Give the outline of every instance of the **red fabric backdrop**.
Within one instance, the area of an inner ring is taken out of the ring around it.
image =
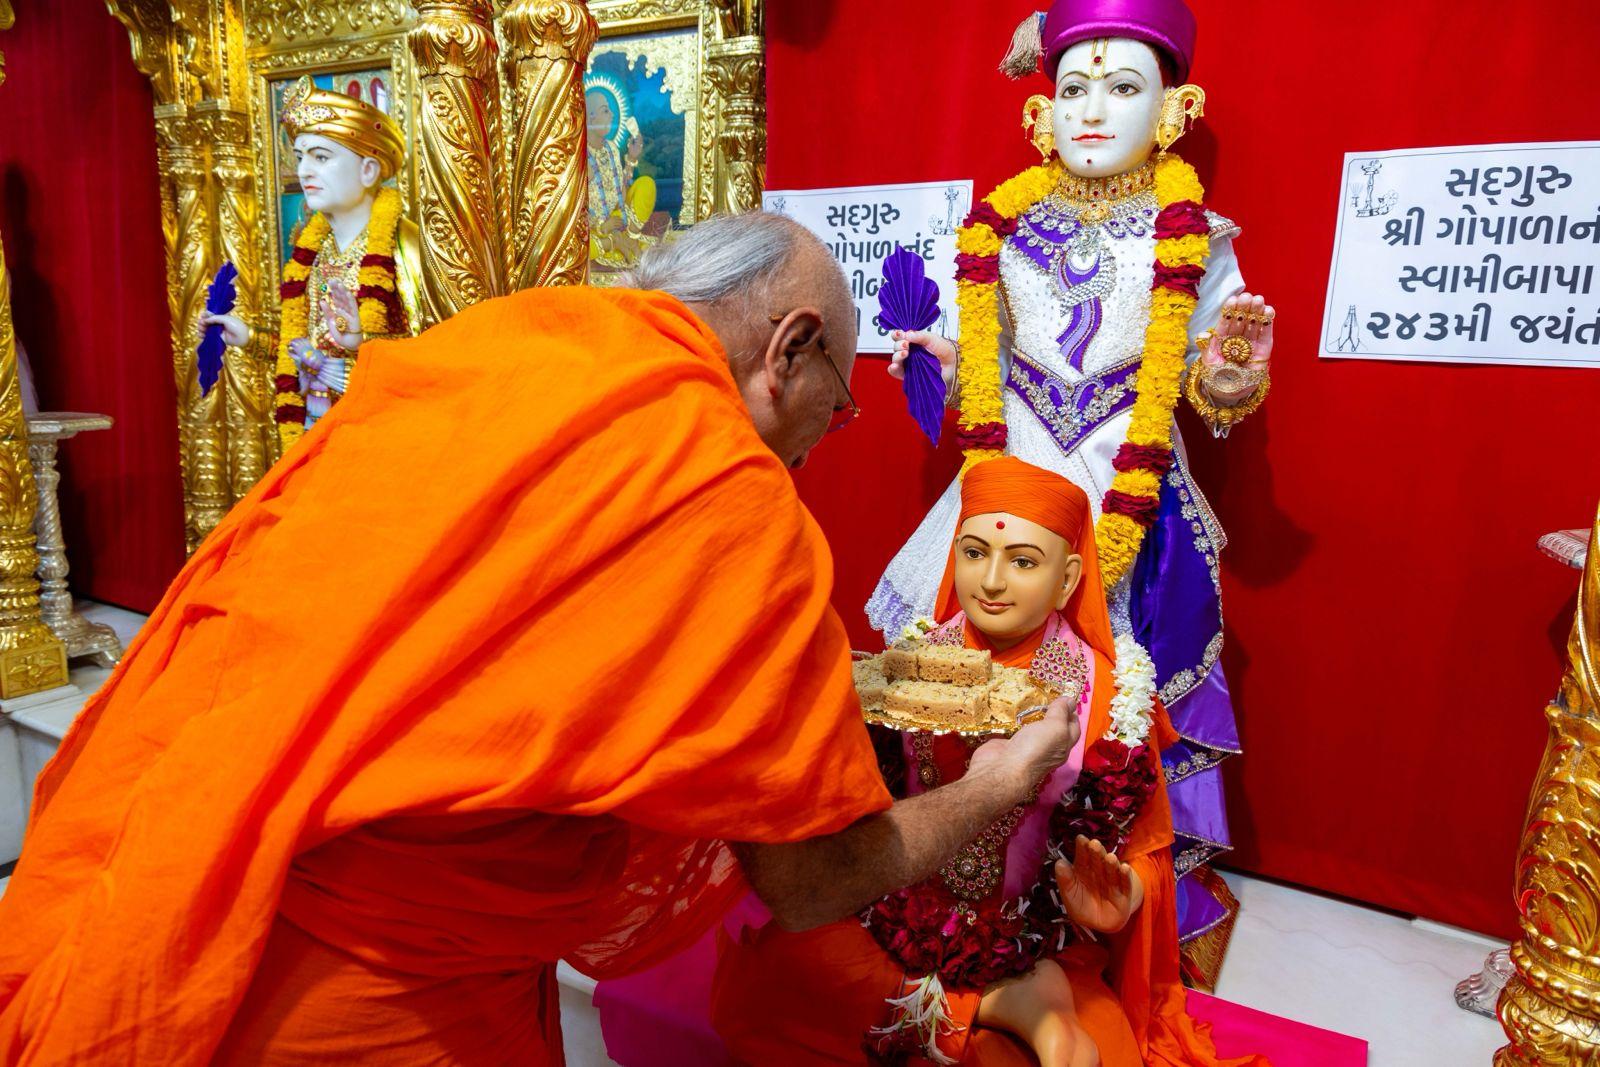
[[[127,32],[107,14],[103,0],[53,0],[18,5],[16,27],[0,35],[7,76],[0,88],[0,230],[4,235],[17,333],[30,356],[43,409],[103,412],[117,419],[113,430],[86,434],[63,445],[61,501],[75,593],[148,612],[183,561],[183,519],[151,89],[133,65]]]
[[[1178,146],[1200,169],[1215,208],[1244,224],[1238,249],[1246,279],[1279,307],[1280,339],[1272,400],[1225,443],[1184,419],[1199,476],[1231,536],[1224,576],[1229,641],[1224,655],[1242,723],[1245,757],[1230,764],[1230,802],[1238,848],[1230,862],[1253,871],[1502,936],[1513,931],[1510,875],[1528,790],[1543,742],[1541,709],[1559,679],[1558,644],[1570,622],[1576,575],[1534,552],[1540,532],[1589,524],[1600,487],[1592,458],[1600,372],[1317,360],[1317,346],[1344,151],[1595,137],[1592,43],[1600,33],[1600,9],[1589,0],[1551,0],[1511,15],[1491,0],[1361,0],[1315,5],[1266,0],[1190,0],[1201,25],[1194,79],[1211,94],[1204,126]],[[994,68],[1027,4],[1011,0],[770,0],[770,188],[975,178],[980,195],[1037,158],[1020,133],[1021,101],[1048,85],[1008,83]],[[869,640],[861,609],[882,567],[953,474],[954,453],[929,454],[879,362],[863,361],[854,379],[867,416],[819,451],[800,481],[839,558],[836,600],[860,642]]]

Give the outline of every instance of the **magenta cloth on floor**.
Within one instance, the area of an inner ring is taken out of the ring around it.
[[[1219,1055],[1226,1057],[1258,1054],[1267,1056],[1274,1067],[1366,1067],[1369,1059],[1367,1041],[1292,1021],[1191,990],[1187,994],[1187,1009],[1194,1018],[1213,1024],[1212,1035]]]
[[[711,987],[716,965],[716,928],[712,929],[690,949],[656,967],[625,978],[601,982],[594,998],[608,1055],[623,1067],[737,1067],[708,1021]],[[1225,1057],[1259,1054],[1267,1056],[1275,1067],[1367,1067],[1368,1049],[1366,1041],[1278,1017],[1191,990],[1187,995],[1187,1010],[1197,1019],[1211,1024],[1218,1053]],[[728,915],[722,927],[735,935],[745,926],[761,927],[771,917],[752,894]]]

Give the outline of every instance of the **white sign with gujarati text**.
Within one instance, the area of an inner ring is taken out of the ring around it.
[[[878,322],[879,306],[877,294],[882,281],[882,263],[898,247],[910,248],[924,259],[928,276],[940,286],[940,320],[929,328],[934,332],[954,339],[958,334],[955,276],[956,232],[972,207],[973,181],[959,181],[764,192],[762,209],[790,217],[820,236],[841,263],[855,300],[860,353],[889,353],[893,347],[886,330]]]
[[[1553,142],[1421,149],[1346,155],[1321,345],[1322,357],[1600,368],[1600,142]]]

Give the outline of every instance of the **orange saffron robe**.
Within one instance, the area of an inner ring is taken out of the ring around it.
[[[798,1067],[870,1063],[863,1048],[868,1029],[886,1024],[891,1013],[886,1000],[906,992],[908,974],[856,920],[847,920],[796,935],[771,926],[741,933],[737,942],[725,941],[713,992],[712,1021],[738,1062],[763,1067]],[[1144,883],[1144,902],[1123,930],[1095,945],[1070,945],[1056,958],[1072,985],[1078,1021],[1095,1041],[1104,1067],[1268,1067],[1265,1058],[1219,1059],[1206,1026],[1188,1016],[1179,971],[1174,878],[1170,860],[1171,820],[1164,784],[1159,784],[1135,820],[1122,856]],[[1027,1046],[1011,1035],[975,1025],[982,993],[948,990],[948,1005],[955,1031],[940,1038],[940,1051],[965,1067],[1036,1067],[1037,1061]],[[1094,690],[1084,734],[1091,743],[1109,730],[1113,667],[1100,652],[1094,654]],[[969,623],[965,628],[966,646],[989,650],[999,665],[1029,668],[1048,626],[1017,646],[1000,653]],[[1159,705],[1150,743],[1163,747],[1177,738]]]
[[[756,436],[713,333],[664,294],[539,288],[472,307],[416,339],[368,344],[347,397],[276,465],[201,546],[41,776],[24,853],[0,910],[0,1060],[7,1064],[537,1064],[562,1062],[553,963],[564,958],[598,976],[646,966],[690,944],[745,887],[723,839],[778,843],[833,832],[888,805],[851,682],[846,632],[830,605],[831,556],[783,467]]]

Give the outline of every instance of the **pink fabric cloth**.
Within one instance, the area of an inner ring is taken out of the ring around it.
[[[1219,1054],[1226,1057],[1255,1054],[1267,1056],[1275,1067],[1367,1067],[1368,1046],[1366,1041],[1275,1016],[1189,989],[1187,993],[1187,1006],[1190,1016],[1213,1025],[1212,1034]]]
[[[1060,614],[1052,614],[1040,645],[1058,638],[1064,640],[1083,655],[1087,670],[1084,689],[1078,708],[1080,735],[1068,759],[1053,772],[1042,789],[1038,801],[1031,806],[1009,839],[1005,865],[1004,893],[1011,897],[1021,896],[1031,888],[1044,856],[1050,812],[1075,784],[1081,772],[1088,739],[1086,733],[1095,682],[1095,659],[1091,650],[1070,628]],[[906,762],[908,796],[925,792],[916,772],[917,760],[912,747],[910,734],[902,742]]]

